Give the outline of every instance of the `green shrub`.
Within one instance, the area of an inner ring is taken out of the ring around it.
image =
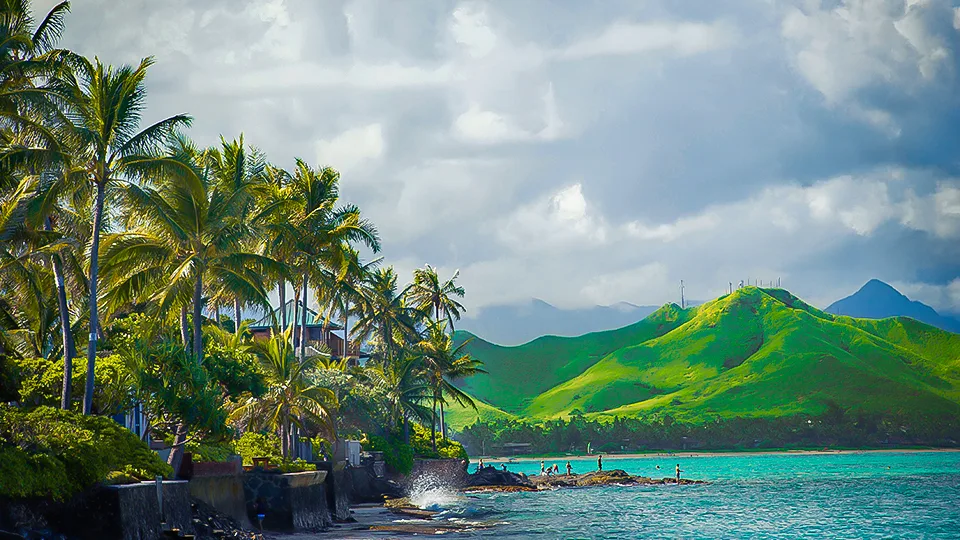
[[[281,472],[285,473],[289,473],[311,471],[316,471],[317,469],[315,464],[309,463],[302,459],[298,458],[298,459],[281,463],[278,467]]]
[[[437,450],[440,458],[449,458],[470,459],[462,444],[451,439],[437,439]]]
[[[253,465],[253,458],[265,457],[270,459],[270,463],[274,464],[278,464],[283,461],[282,457],[280,439],[276,434],[268,434],[253,432],[245,432],[234,445],[235,452],[241,456],[244,465]]]
[[[362,442],[365,449],[371,451],[379,451],[383,453],[386,466],[393,471],[402,474],[407,474],[412,470],[414,451],[412,446],[404,443],[401,437],[395,435],[388,438],[377,436],[370,436],[367,440]]]
[[[199,442],[193,441],[186,444],[186,451],[191,453],[193,462],[223,462],[231,460],[237,452],[232,442],[215,443]]]
[[[109,418],[97,416],[85,416],[48,407],[40,407],[28,412],[0,405],[0,496],[20,497],[37,496],[60,499],[105,480],[110,472],[119,471],[136,478],[147,480],[159,476],[172,476],[172,470],[134,434]]]

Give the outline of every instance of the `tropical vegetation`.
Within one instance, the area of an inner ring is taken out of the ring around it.
[[[176,112],[144,126],[150,57],[133,66],[116,66],[56,47],[70,10],[69,2],[58,3],[44,18],[34,21],[28,0],[0,1],[0,268],[0,398],[0,414],[1,496],[65,495],[99,480],[175,474],[186,450],[202,460],[261,452],[288,468],[312,449],[327,454],[343,439],[390,440],[419,455],[465,455],[457,443],[446,440],[441,411],[450,402],[469,408],[474,402],[451,383],[454,378],[482,372],[481,366],[452,341],[452,328],[464,310],[457,272],[444,280],[430,264],[414,272],[409,286],[375,254],[381,249],[380,233],[359,207],[340,198],[341,175],[334,167],[285,155],[273,161],[239,134],[200,144],[188,136],[192,117]],[[137,434],[116,431],[111,416],[133,413],[142,421]],[[320,325],[324,334],[345,330],[336,351],[307,331]],[[156,461],[148,440],[170,447],[168,466]],[[255,338],[249,323],[263,315],[270,321],[270,332]],[[102,444],[132,449],[86,460]],[[80,463],[64,463],[64,445],[76,445]],[[63,468],[77,465],[85,472],[58,483]],[[78,350],[86,350],[86,362],[76,362]]]

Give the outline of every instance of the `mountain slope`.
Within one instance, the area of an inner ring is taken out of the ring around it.
[[[608,353],[630,344],[639,343],[669,332],[687,320],[690,310],[682,310],[674,304],[667,304],[642,321],[619,329],[573,337],[546,336],[516,347],[505,347],[488,342],[464,331],[457,331],[455,337],[458,343],[471,339],[465,350],[474,356],[483,360],[486,372],[457,383],[467,392],[510,413],[520,412],[528,399],[560,383],[578,375]]]
[[[909,317],[938,328],[960,334],[960,321],[940,314],[929,306],[920,302],[911,300],[891,286],[881,281],[874,279],[868,282],[855,293],[830,305],[825,311],[832,314],[836,314],[859,318],[880,319],[891,317]]]
[[[948,333],[908,318],[871,320],[831,315],[808,305],[783,290],[747,287],[698,307],[680,311],[673,324],[610,349],[593,362],[581,362],[583,372],[562,379],[546,390],[520,386],[506,401],[489,390],[487,401],[528,418],[554,418],[578,411],[600,418],[668,413],[676,418],[707,420],[720,416],[782,416],[802,413],[818,414],[835,405],[862,414],[960,416],[960,335]],[[518,368],[511,372],[497,369],[485,384],[492,389],[513,384]],[[535,345],[524,350],[528,369],[538,369],[530,361],[544,358],[545,351]],[[593,335],[592,341],[611,344],[606,332]],[[564,361],[547,354],[554,366]],[[483,350],[476,350],[477,357],[487,361]]]
[[[492,343],[508,346],[523,344],[541,336],[577,336],[588,333],[619,328],[637,322],[658,309],[653,306],[638,306],[624,302],[608,306],[599,306],[583,309],[561,309],[537,299],[519,303],[484,307],[475,318],[465,318],[457,326]]]

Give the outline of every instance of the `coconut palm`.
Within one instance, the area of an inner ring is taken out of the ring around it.
[[[403,347],[418,342],[417,325],[424,315],[421,311],[407,304],[407,298],[403,291],[398,290],[396,274],[392,266],[375,270],[362,285],[359,290],[360,310],[361,314],[354,328],[355,338],[360,341],[372,340],[381,362],[389,362],[398,357]]]
[[[294,426],[305,432],[319,434],[331,441],[335,435],[332,420],[331,410],[336,407],[336,397],[330,390],[317,385],[312,377],[320,364],[320,356],[297,359],[291,340],[291,328],[273,335],[269,339],[254,341],[250,350],[258,359],[268,387],[267,393],[258,398],[251,397],[232,412],[231,418],[242,423],[246,429],[268,429],[280,433],[282,456],[290,459]]]
[[[403,424],[405,442],[409,442],[409,420],[425,422],[432,420],[432,411],[430,407],[423,405],[433,398],[433,390],[424,377],[422,357],[406,352],[393,362],[376,364],[368,372],[374,387],[383,395],[391,423],[388,427],[391,431],[394,427],[393,422],[400,420]]]
[[[464,288],[455,283],[459,275],[459,269],[448,281],[441,281],[435,268],[428,264],[422,269],[415,269],[413,275],[413,282],[407,292],[412,303],[426,313],[432,313],[435,321],[439,321],[443,316],[452,330],[454,323],[454,319],[459,320],[465,308],[455,298],[464,298],[465,292]]]
[[[454,385],[451,381],[458,378],[462,378],[485,372],[482,368],[482,362],[463,352],[469,340],[455,347],[453,337],[446,330],[446,322],[432,322],[427,327],[424,338],[418,345],[419,352],[423,355],[424,368],[433,392],[434,412],[434,421],[432,427],[432,436],[434,451],[436,447],[436,409],[439,404],[439,416],[442,438],[446,438],[445,430],[444,411],[445,395],[449,396],[462,406],[469,406],[476,409],[476,405],[470,397]]]
[[[326,314],[324,318],[324,324],[328,323],[334,313],[340,315],[344,331],[344,340],[340,354],[341,358],[349,357],[349,315],[361,313],[360,306],[362,299],[362,285],[369,280],[372,274],[381,263],[382,257],[365,263],[360,260],[359,252],[350,246],[345,251],[340,266],[336,268],[327,268],[321,269],[320,282],[322,286],[317,289],[316,293],[318,304],[326,307]]]
[[[255,232],[250,226],[242,211],[256,180],[251,178],[239,183],[224,183],[210,173],[210,151],[197,150],[187,138],[176,136],[169,146],[170,158],[195,165],[182,174],[172,175],[154,187],[127,182],[121,190],[130,212],[128,231],[106,235],[103,248],[104,274],[109,285],[105,300],[108,306],[114,309],[132,302],[146,302],[161,315],[186,304],[193,307],[193,356],[199,364],[203,357],[201,324],[204,298],[216,293],[229,294],[260,306],[270,306],[260,275],[266,270],[276,270],[276,263],[270,259],[247,249]]]
[[[152,58],[146,58],[135,68],[126,65],[116,68],[102,64],[99,59],[89,60],[73,53],[62,55],[72,69],[60,72],[47,85],[47,95],[64,107],[75,142],[75,162],[82,164],[95,191],[89,259],[89,317],[90,331],[87,354],[87,375],[83,408],[84,414],[90,414],[94,387],[94,373],[99,325],[99,257],[101,232],[104,227],[105,208],[107,192],[120,182],[154,178],[167,171],[182,171],[183,163],[162,153],[163,144],[174,130],[189,125],[191,118],[185,115],[171,116],[139,131],[139,126],[146,96],[144,81],[149,68],[153,63]]]
[[[352,205],[339,205],[339,173],[331,168],[314,169],[301,159],[297,159],[295,168],[283,193],[275,203],[266,206],[255,219],[267,221],[266,229],[270,244],[268,250],[290,266],[295,282],[295,306],[299,307],[301,295],[304,308],[296,313],[299,319],[294,321],[294,337],[299,336],[299,355],[304,357],[306,344],[307,294],[309,283],[322,280],[324,269],[341,268],[351,243],[361,242],[375,252],[380,250],[379,237],[374,226],[361,215],[359,208]],[[301,328],[298,334],[296,326]]]

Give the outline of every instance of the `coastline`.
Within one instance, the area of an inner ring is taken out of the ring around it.
[[[755,451],[745,450],[717,451],[716,450],[699,452],[693,451],[614,454],[603,453],[604,460],[659,458],[666,457],[691,458],[696,457],[734,457],[780,455],[833,455],[903,453],[915,453],[960,452],[960,448],[885,448],[878,449],[796,450],[759,450]],[[508,456],[476,456],[470,458],[471,463],[481,458],[486,462],[535,462],[544,459],[585,459],[598,457],[599,453],[591,454],[563,454]]]

